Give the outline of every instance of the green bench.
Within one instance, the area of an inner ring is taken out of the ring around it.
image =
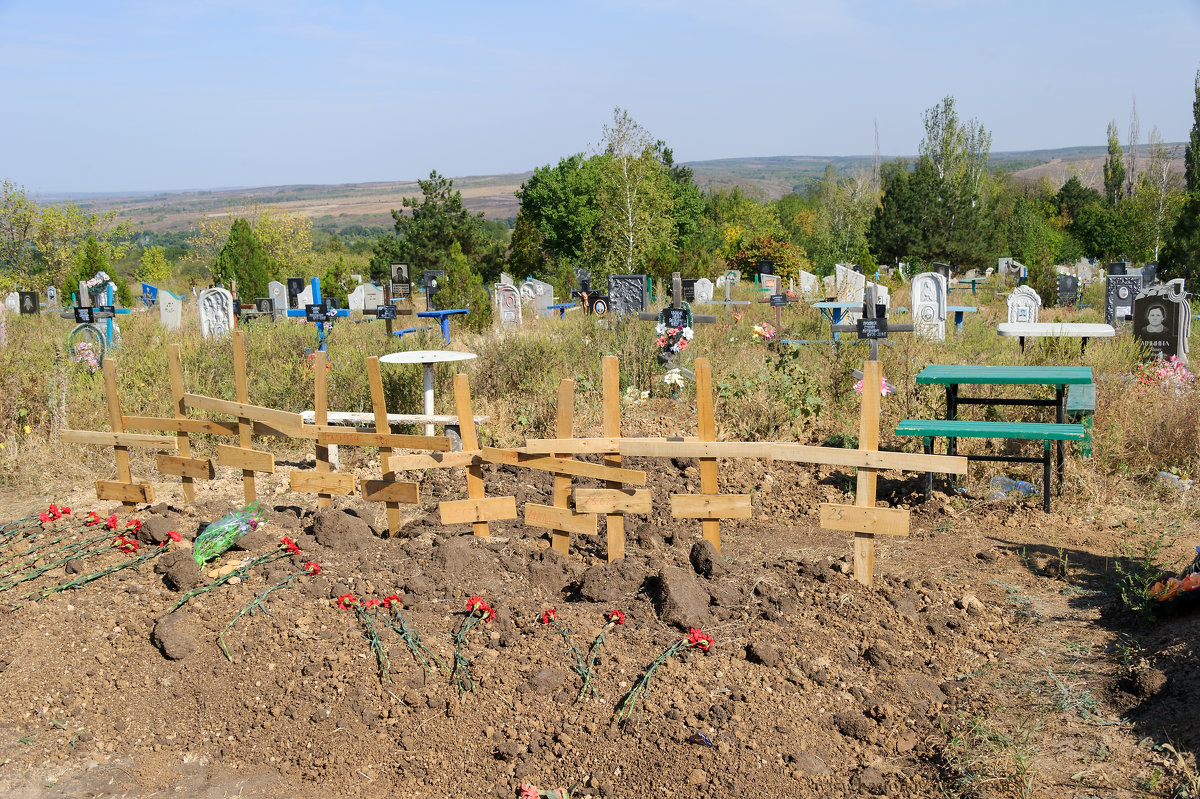
[[[1093,417],[1096,405],[1096,383],[1068,385],[1065,406],[1067,419],[1075,423],[1083,424],[1085,436],[1079,446],[1082,456],[1089,459],[1092,454],[1092,443]]]
[[[1046,512],[1050,511],[1050,497],[1052,485],[1052,441],[1085,441],[1085,425],[1074,423],[1067,424],[954,420],[930,420],[904,419],[897,426],[894,433],[899,436],[917,436],[923,438],[925,452],[932,455],[934,439],[941,436],[949,439],[966,438],[983,438],[1017,440],[1039,440],[1043,442],[1043,454],[1039,457],[990,455],[967,455],[968,460],[1032,463],[1043,463],[1043,507]],[[932,494],[933,472],[926,474],[926,497]]]

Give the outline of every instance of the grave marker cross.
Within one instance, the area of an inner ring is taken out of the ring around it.
[[[672,279],[671,304],[658,313],[650,312],[638,312],[638,320],[660,322],[677,321],[681,315],[690,312],[690,308],[686,309],[682,307],[682,280],[679,272],[672,272]],[[665,362],[669,369],[680,369],[681,374],[690,379],[695,379],[693,374],[690,370],[682,369],[678,364],[678,353],[664,354]],[[713,315],[706,315],[690,314],[692,326],[699,324],[712,324],[717,322],[717,317]],[[679,326],[669,324],[667,326]]]

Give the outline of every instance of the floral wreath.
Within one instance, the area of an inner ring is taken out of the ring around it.
[[[694,332],[692,328],[692,312],[689,304],[684,302],[681,309],[684,313],[684,321],[682,325],[673,327],[668,326],[666,322],[667,316],[670,311],[679,309],[665,308],[660,314],[655,330],[657,337],[656,344],[664,354],[676,354],[685,349],[689,341],[693,338]]]

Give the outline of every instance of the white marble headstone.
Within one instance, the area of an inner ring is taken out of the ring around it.
[[[276,318],[283,316],[287,309],[287,290],[285,285],[277,281],[271,281],[268,285],[268,297],[273,300],[274,314]]]
[[[177,331],[181,328],[182,308],[182,299],[165,289],[160,289],[158,295],[158,304],[160,315],[160,321],[168,330]]]
[[[501,328],[520,327],[522,322],[522,306],[520,293],[513,284],[497,283],[494,287],[494,299]]]
[[[821,286],[819,278],[815,275],[804,270],[800,270],[800,289],[803,296],[807,298],[815,298],[820,296],[821,290]]]
[[[311,283],[305,285],[304,289],[297,295],[297,308],[303,310],[308,305],[314,304],[313,293]]]
[[[856,310],[848,310],[843,312],[843,324],[854,324],[862,316],[861,311],[866,283],[865,276],[839,263],[835,268],[835,275],[836,297],[838,302],[853,303],[860,307]]]
[[[12,313],[18,313],[19,309],[19,295],[15,290],[5,297],[4,306],[6,310]]]
[[[363,309],[367,311],[374,310],[384,303],[384,294],[382,288],[370,283],[364,283],[359,286],[363,291]]]
[[[58,305],[58,294],[56,286],[47,286],[47,304],[53,307]]]
[[[1015,287],[1007,299],[1007,319],[1009,323],[1019,322],[1034,323],[1038,321],[1039,310],[1042,305],[1042,299],[1033,288],[1026,285]]]
[[[943,341],[945,337],[945,328],[947,297],[947,280],[944,276],[934,272],[926,272],[914,276],[912,280],[912,293],[914,332],[917,336],[933,340]]]
[[[500,283],[504,285],[508,285],[510,286],[514,285],[513,277],[509,274],[503,271],[500,276]]]
[[[541,315],[549,314],[549,305],[554,304],[553,285],[537,279],[528,279],[520,285],[520,294],[523,299],[532,303],[536,314]]]
[[[365,286],[360,283],[348,296],[349,311],[364,311],[364,302]]]
[[[223,336],[231,333],[234,327],[233,299],[231,293],[223,288],[210,288],[201,292],[198,301],[200,324],[203,337]]]
[[[696,280],[694,287],[694,294],[695,302],[700,303],[712,303],[714,286],[712,281],[703,277]]]
[[[822,280],[825,294],[825,298],[836,297],[837,292],[836,281],[835,277],[832,275],[827,275]]]

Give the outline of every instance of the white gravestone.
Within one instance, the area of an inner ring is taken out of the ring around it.
[[[271,281],[268,285],[268,297],[273,301],[274,313],[274,317],[278,318],[284,315],[288,307],[287,298],[287,289],[285,285],[277,281]]]
[[[761,286],[764,291],[772,295],[782,293],[782,287],[781,276],[764,274],[759,273],[759,277]]]
[[[549,306],[554,304],[553,289],[552,285],[543,281],[535,279],[530,279],[522,283],[520,287],[520,293],[523,299],[532,302],[536,315],[549,315]]]
[[[12,313],[18,313],[19,309],[19,296],[17,292],[13,291],[5,297],[4,306],[6,310]]]
[[[377,309],[384,302],[384,294],[382,288],[370,283],[360,284],[360,287],[363,291],[363,310],[368,311]]]
[[[222,288],[209,288],[200,293],[198,302],[200,323],[202,335],[206,338],[227,335],[234,329],[233,299],[230,292]]]
[[[161,323],[169,330],[177,331],[181,328],[182,308],[182,299],[165,289],[160,289],[158,295],[158,303]]]
[[[695,302],[700,303],[711,303],[713,299],[714,283],[708,279],[703,277],[696,280],[694,287],[694,294]]]
[[[861,307],[865,293],[866,280],[864,275],[839,263],[835,268],[835,278],[836,298],[837,302],[853,303]],[[843,312],[842,324],[855,324],[862,315],[860,310],[848,310]]]
[[[500,284],[512,286],[514,283],[512,276],[505,272],[502,272],[500,276]]]
[[[304,310],[307,305],[314,304],[313,293],[311,283],[305,285],[304,289],[297,295],[297,309]]]
[[[833,275],[828,275],[823,278],[822,281],[825,294],[825,298],[835,298],[837,293],[836,280]]]
[[[494,287],[494,297],[501,328],[520,327],[522,322],[522,306],[520,293],[513,284],[498,283]]]
[[[815,275],[800,269],[800,286],[802,295],[806,298],[816,298],[820,296],[821,288],[820,279]]]
[[[911,283],[913,308],[914,332],[917,336],[942,342],[945,337],[945,328],[947,297],[947,279],[938,273],[928,272],[914,276]]]
[[[364,285],[360,284],[348,295],[348,303],[350,311],[364,311],[364,297],[365,289]]]
[[[58,293],[56,287],[50,285],[47,289],[47,304],[53,307],[57,307],[58,303]]]
[[[740,280],[740,272],[737,270],[728,270],[724,275],[727,284],[732,286],[738,284]]]
[[[1041,297],[1031,287],[1022,285],[1015,288],[1009,295],[1007,299],[1007,319],[1008,323],[1020,322],[1037,323],[1039,310],[1042,305]]]

